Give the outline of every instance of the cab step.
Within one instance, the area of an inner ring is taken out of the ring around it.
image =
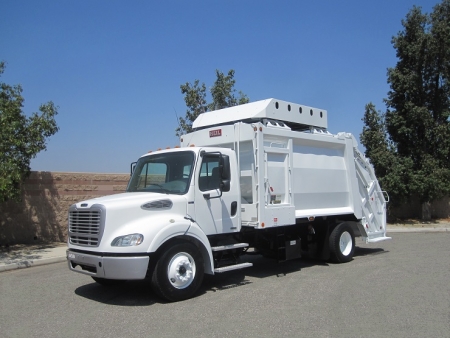
[[[247,243],[236,243],[234,244],[226,245],[211,247],[212,251],[223,251],[235,249],[248,247],[250,245]]]
[[[215,273],[221,273],[229,271],[241,269],[253,266],[253,265],[254,264],[246,262],[248,263],[243,263],[232,265],[216,268],[214,270]]]

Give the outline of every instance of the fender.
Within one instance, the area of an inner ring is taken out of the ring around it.
[[[169,240],[173,238],[182,237],[190,237],[196,240],[202,244],[200,250],[204,259],[205,263],[205,273],[210,274],[214,274],[214,262],[211,247],[209,241],[207,237],[203,231],[196,223],[190,222],[178,222],[176,223],[169,224],[158,232],[154,237],[148,248],[147,252],[155,252],[165,243]]]

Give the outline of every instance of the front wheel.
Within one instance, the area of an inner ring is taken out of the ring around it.
[[[201,285],[203,279],[204,271],[203,259],[199,251],[196,246],[190,243],[177,243],[164,252],[159,259],[154,269],[151,282],[153,290],[162,297],[170,301],[179,301],[192,297]]]
[[[353,257],[355,245],[355,238],[353,230],[349,224],[345,223],[342,223],[335,227],[331,234],[329,238],[329,245],[331,254],[335,261],[339,263],[343,263],[351,261]]]

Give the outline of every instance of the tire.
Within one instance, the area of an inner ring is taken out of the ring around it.
[[[99,284],[103,286],[112,286],[119,285],[125,283],[125,280],[108,279],[96,277],[92,277],[93,280]]]
[[[195,245],[187,243],[178,243],[170,247],[162,254],[157,262],[152,275],[151,284],[154,291],[163,298],[169,301],[181,301],[192,297],[196,292],[202,283],[204,272],[204,265],[202,255]]]
[[[341,263],[345,263],[351,261],[353,257],[355,246],[355,238],[353,230],[348,223],[342,223],[334,228],[329,238],[329,246],[331,255],[334,261]]]

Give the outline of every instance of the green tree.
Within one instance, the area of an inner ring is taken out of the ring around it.
[[[207,95],[206,86],[203,82],[200,86],[199,80],[195,80],[193,84],[188,82],[180,86],[187,108],[185,117],[179,117],[179,125],[176,131],[176,135],[179,136],[192,131],[192,122],[202,113],[209,111],[221,109],[238,105],[248,103],[249,99],[243,92],[239,91],[237,97],[234,86],[236,81],[234,78],[235,71],[230,69],[227,75],[216,69],[216,79],[210,90],[212,101],[207,104]]]
[[[403,157],[398,154],[394,145],[390,140],[386,130],[385,119],[385,115],[378,112],[373,104],[370,103],[366,105],[363,120],[364,124],[363,131],[360,136],[361,143],[365,146],[365,156],[369,158],[374,166],[375,173],[383,189],[389,192],[389,195],[394,205],[404,203],[410,194],[410,188],[412,161],[407,157]]]
[[[22,111],[23,104],[22,89],[20,85],[11,86],[0,81],[0,195],[0,202],[4,202],[11,199],[16,200],[20,199],[21,185],[25,178],[29,177],[30,171],[30,160],[35,157],[38,152],[46,149],[46,139],[57,132],[58,128],[55,119],[57,112],[57,108],[51,101],[40,106],[39,110],[41,114],[33,113],[31,117],[26,117]],[[0,75],[4,73],[5,66],[5,62],[0,62]]]
[[[444,0],[434,7],[432,14],[424,14],[419,7],[413,7],[402,22],[403,28],[392,40],[398,60],[396,66],[388,69],[388,82],[391,86],[386,100],[387,111],[382,118],[386,133],[385,138],[389,145],[392,163],[387,172],[383,172],[384,161],[374,155],[373,145],[368,146],[365,142],[371,143],[368,138],[362,143],[373,152],[367,152],[377,171],[381,173],[381,181],[387,185],[386,177],[391,176],[391,183],[400,181],[405,188],[398,190],[399,197],[407,198],[418,196],[422,204],[422,218],[430,219],[429,203],[450,193],[450,70],[450,0]],[[393,174],[403,174],[393,179]],[[409,170],[408,175],[401,170]]]
[[[195,119],[202,113],[207,112],[208,106],[206,99],[206,87],[204,83],[199,86],[199,80],[195,80],[193,85],[188,82],[180,86],[182,94],[184,94],[184,98],[187,108],[185,118],[179,116],[179,125],[176,131],[176,135],[180,136],[187,133],[192,131],[192,124]]]
[[[371,103],[366,105],[363,119],[364,125],[363,130],[360,136],[361,143],[365,146],[365,156],[371,159],[372,162],[377,164],[374,167],[376,176],[380,178],[380,181],[386,176],[389,171],[390,163],[389,164],[390,158],[393,155],[389,146],[384,121],[384,117],[381,113],[377,112],[375,106]]]

